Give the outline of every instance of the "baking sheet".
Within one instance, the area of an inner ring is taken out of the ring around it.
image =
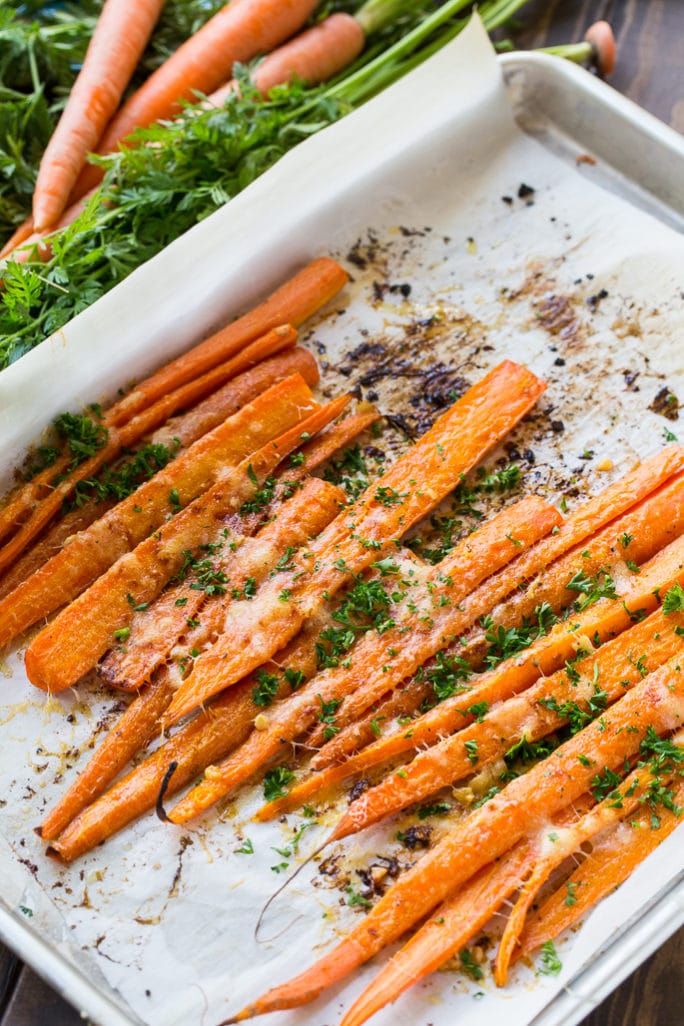
[[[356,280],[307,337],[326,365],[325,390],[357,384],[388,413],[403,408],[409,429],[417,429],[437,413],[446,394],[426,388],[431,367],[439,363],[455,393],[506,355],[528,364],[550,384],[537,414],[513,436],[529,488],[572,505],[659,448],[677,423],[648,408],[664,387],[683,398],[683,240],[673,230],[593,184],[591,163],[576,169],[515,127],[497,61],[477,19],[457,42],[365,108],[296,150],[237,199],[147,265],[56,336],[0,375],[0,473],[7,483],[18,454],[58,412],[112,393],[242,309],[307,259],[326,251],[348,264]],[[271,911],[264,942],[253,939],[256,912],[277,883],[273,846],[282,846],[298,823],[252,826],[248,815],[260,802],[256,792],[180,832],[148,817],[69,869],[46,862],[32,828],[77,770],[76,752],[115,714],[116,699],[85,685],[48,703],[25,683],[18,652],[3,662],[5,705],[2,713],[0,891],[17,916],[74,966],[70,986],[84,974],[109,996],[95,1009],[85,985],[81,1002],[105,1024],[121,1023],[117,1002],[132,1022],[210,1025],[271,984],[297,971],[361,913],[343,905],[335,888],[310,887],[305,872]],[[511,1026],[524,1026],[540,1014],[545,1025],[579,1021],[587,1006],[544,1008],[621,928],[679,880],[681,827],[616,894],[607,899],[559,949],[564,970],[554,979],[521,968],[505,992],[451,973],[438,974],[374,1021],[409,1026],[484,1025],[505,1016]],[[265,1023],[332,1025],[375,970],[368,967],[344,989],[303,1011],[264,1018]],[[391,849],[392,829],[382,828],[346,845],[349,869]],[[362,384],[369,370],[400,350],[412,374],[402,384],[383,378]],[[301,841],[302,856],[315,847],[319,832],[311,827]],[[349,360],[369,340],[384,350]],[[243,836],[253,840],[255,855],[237,854]],[[409,283],[410,295],[386,287]],[[522,183],[535,190],[518,198]]]

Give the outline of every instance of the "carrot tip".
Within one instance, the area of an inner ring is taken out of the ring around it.
[[[584,39],[592,45],[594,55],[594,59],[597,69],[602,76],[608,76],[613,72],[616,62],[616,45],[613,31],[611,25],[606,21],[598,21],[591,25],[585,34]]]

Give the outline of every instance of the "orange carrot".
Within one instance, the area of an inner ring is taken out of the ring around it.
[[[573,711],[580,715],[602,707],[614,701],[643,676],[661,665],[681,648],[680,636],[675,630],[684,630],[684,616],[665,616],[660,610],[573,665],[572,680],[565,669],[539,682],[526,691],[494,708],[478,723],[473,723],[418,755],[397,773],[393,773],[354,801],[335,828],[336,838],[344,837],[433,794],[445,786],[471,775],[475,764],[481,766],[503,756],[511,746],[523,740],[534,742],[563,726]],[[464,724],[474,718],[466,712],[467,702],[462,699]],[[476,689],[468,697],[473,701],[482,700]]]
[[[314,85],[327,81],[354,61],[364,48],[365,42],[364,30],[355,18],[345,13],[338,12],[311,28],[303,32],[271,53],[259,65],[251,76],[251,82],[265,98],[274,87],[297,79],[309,85]],[[207,97],[211,104],[218,107],[222,105],[229,94],[237,90],[237,83],[232,81]]]
[[[324,600],[324,594],[333,597],[352,574],[359,573],[375,560],[373,541],[384,546],[397,539],[438,504],[458,480],[459,475],[471,467],[529,411],[546,387],[529,370],[506,360],[473,387],[405,454],[373,485],[368,488],[350,510],[336,519],[311,548],[311,557],[300,562],[288,587],[292,601],[281,602],[275,589],[265,586],[260,597],[248,604],[237,604],[224,633],[211,650],[198,660],[192,673],[181,685],[168,712],[168,723],[174,722],[212,695],[232,684],[259,665],[296,634],[306,617],[314,614]],[[350,534],[348,524],[355,524]],[[421,488],[416,482],[426,482]]]
[[[534,851],[526,841],[521,841],[504,857],[483,868],[438,909],[414,935],[386,964],[343,1017],[339,1026],[360,1026],[377,1011],[394,1001],[410,987],[436,970],[468,944],[498,910],[507,897],[514,893],[532,867]]]
[[[143,689],[91,759],[87,766],[43,824],[41,836],[49,840],[57,837],[72,819],[100,794],[139,749],[143,747],[158,727],[160,717],[171,699],[176,676],[164,666],[149,686]],[[233,561],[231,581],[240,582],[250,573],[258,584],[283,553],[288,551],[288,543],[298,544],[319,531],[336,514],[342,493],[337,487],[317,479],[311,479],[283,507],[275,520],[266,524],[253,541],[253,551],[248,555],[244,545]],[[211,618],[203,614],[201,622],[192,629],[192,642],[188,647],[206,642],[213,629]]]
[[[331,765],[322,772],[313,775],[292,789],[288,796],[264,807],[258,814],[258,819],[268,819],[308,801],[315,795],[341,781],[371,768],[412,749],[417,750],[434,743],[465,724],[468,708],[480,700],[492,705],[526,688],[542,675],[553,673],[576,654],[577,648],[593,642],[585,640],[598,637],[602,642],[629,628],[635,618],[644,616],[657,606],[657,593],[663,594],[675,584],[684,584],[684,535],[652,559],[633,580],[631,588],[622,599],[611,601],[605,599],[582,613],[573,616],[570,631],[565,622],[556,625],[548,634],[538,639],[522,654],[513,656],[494,669],[482,675],[473,689],[465,693],[455,695],[411,722],[410,729],[401,728],[382,737],[362,751],[338,765]]]
[[[234,467],[251,452],[298,420],[302,412],[314,408],[308,386],[296,375],[274,386],[195,443],[87,529],[75,536],[69,545],[49,561],[0,603],[0,646],[5,645],[28,627],[77,595],[127,551],[145,538],[160,525],[171,510],[169,497],[174,488],[180,505],[186,504],[217,481],[227,466]]]
[[[311,262],[277,289],[259,305],[163,367],[138,385],[109,410],[109,421],[116,425],[124,422],[160,397],[199,376],[234,355],[245,346],[279,325],[289,324],[297,328],[321,308],[341,290],[348,280],[348,275],[340,265],[325,256]]]
[[[560,887],[530,916],[520,940],[520,947],[514,954],[513,960],[522,955],[528,955],[545,942],[554,939],[580,919],[591,907],[618,887],[633,871],[681,822],[681,817],[667,809],[658,809],[658,824],[654,824],[652,809],[646,808],[621,826],[593,844],[591,852]],[[684,781],[675,788],[674,804],[680,808],[684,804]],[[575,904],[568,905],[567,900],[569,892],[575,896]]]
[[[502,792],[460,822],[386,893],[356,928],[313,966],[284,985],[274,988],[225,1023],[239,1022],[251,1016],[309,1003],[404,933],[458,887],[532,831],[580,797],[588,789],[599,765],[614,770],[637,751],[648,727],[660,734],[680,728],[684,720],[684,675],[675,665],[667,664],[632,688],[600,721],[592,723],[531,770],[510,782]]]
[[[33,234],[34,230],[33,216],[29,216],[22,224],[20,224],[4,245],[0,251],[0,260],[7,257]]]
[[[582,845],[629,816],[645,804],[658,805],[651,792],[652,785],[662,787],[671,781],[676,769],[671,762],[661,767],[649,765],[637,767],[597,805],[572,825],[554,829],[552,838],[548,838],[548,831],[542,832],[539,843],[539,855],[535,860],[533,871],[523,885],[513,907],[500,942],[495,965],[495,981],[498,986],[505,986],[510,965],[530,907],[553,871],[561,865],[566,858],[580,851]],[[671,744],[681,746],[684,741],[684,733],[680,733],[671,739]],[[566,897],[570,892],[566,889]]]
[[[363,680],[386,682],[387,689],[404,677],[424,660],[426,651],[434,652],[443,638],[444,622],[437,619],[437,611],[452,608],[457,612],[461,596],[467,592],[471,578],[477,580],[492,567],[515,555],[517,546],[527,544],[552,527],[557,518],[556,512],[534,496],[503,512],[459,545],[449,558],[450,572],[446,576],[439,567],[427,578],[429,603],[425,608],[435,618],[434,623],[426,614],[419,618],[424,631],[416,631],[409,637],[399,624],[380,632],[368,632],[352,651],[351,664],[323,671],[285,705],[276,711],[266,729],[256,734],[227,762],[212,769],[211,779],[203,782],[185,801],[183,810],[201,810],[248,779],[264,761],[276,754],[284,740],[293,740],[315,722],[324,702],[336,702],[353,694]],[[517,524],[517,545],[510,541],[510,531],[505,530],[513,521]],[[401,564],[396,563],[397,580],[410,579]],[[185,811],[174,810],[173,816],[185,815]],[[398,614],[399,623],[407,618]],[[400,652],[394,645],[403,645]]]
[[[158,68],[122,107],[110,123],[99,143],[97,152],[103,154],[111,152],[136,129],[173,116],[181,110],[183,100],[195,100],[197,92],[211,94],[231,73],[234,62],[243,63],[262,53],[268,53],[300,29],[316,7],[317,0],[241,0],[225,6]],[[74,202],[103,178],[102,168],[90,165],[81,174],[70,196],[70,202]]]
[[[191,576],[187,581],[167,590],[155,602],[136,614],[132,621],[131,632],[124,647],[111,649],[99,667],[100,674],[109,684],[129,690],[140,687],[177,647],[180,639],[188,634],[188,622],[201,621],[201,627],[191,630],[187,650],[199,650],[215,632],[220,632],[227,607],[232,600],[230,593],[207,597]],[[277,512],[253,538],[231,531],[229,548],[220,548],[213,560],[214,570],[222,572],[233,590],[241,590],[250,577],[256,585],[264,579],[264,567],[271,569],[286,552],[286,565],[297,547],[316,534],[337,514],[345,499],[342,490],[317,478],[310,478]]]
[[[65,479],[53,487],[15,534],[0,551],[0,572],[12,563],[47,524],[59,510],[64,499],[68,497],[79,481],[89,479],[122,450],[135,444],[146,434],[163,423],[176,411],[191,405],[210,391],[254,364],[282,349],[293,345],[296,338],[296,330],[286,325],[273,330],[246,347],[233,358],[169,394],[135,416],[119,428],[109,428],[106,444],[90,458],[65,475]],[[58,480],[57,465],[50,468],[53,481]]]
[[[309,416],[297,419],[294,426],[245,459],[231,471],[224,469],[218,482],[176,514],[156,532],[120,558],[33,640],[26,652],[25,663],[29,680],[38,687],[55,692],[71,685],[87,672],[117,639],[117,632],[124,631],[125,640],[136,605],[152,601],[172,577],[180,571],[188,551],[193,551],[213,537],[226,514],[235,511],[257,491],[273,468],[299,444],[302,432],[314,433],[340,413],[348,398],[342,397],[321,408],[311,401],[302,403],[293,414],[298,418],[312,410]],[[271,426],[275,418],[272,411],[268,416]]]
[[[84,166],[87,154],[95,148],[108,122],[118,107],[124,91],[146,46],[163,6],[164,0],[138,0],[133,13],[128,0],[106,0],[89,44],[84,60],[56,129],[41,160],[33,198],[33,217],[37,231],[51,226],[63,212],[77,178]]]

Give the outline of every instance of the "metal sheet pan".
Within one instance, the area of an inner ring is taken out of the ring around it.
[[[684,225],[684,199],[680,184],[684,164],[684,143],[679,136],[582,71],[547,57],[513,54],[500,59],[518,123],[552,153],[573,164],[578,153],[589,152],[600,158],[600,167],[592,170],[592,180],[680,231]],[[40,930],[16,911],[27,884],[27,873],[4,843],[0,852],[0,877],[4,902],[0,909],[0,936],[86,1014],[103,1026],[139,1026],[142,1019],[120,1000],[114,989],[94,972],[89,961],[74,960],[64,944],[43,937]],[[680,875],[652,900],[649,908],[640,907],[638,922],[625,922],[623,931],[534,1019],[534,1026],[573,1026],[684,919],[684,904]],[[239,291],[247,286],[250,269],[248,264],[242,279],[234,272],[236,284],[227,290],[220,310],[213,295],[198,298],[215,306],[201,328],[206,329],[244,298]],[[37,413],[35,422],[28,417],[13,442],[34,437],[38,428],[65,404],[63,382],[56,382],[53,398]],[[47,349],[33,353],[18,366],[14,381],[31,374],[35,367],[49,368],[53,354]],[[263,200],[272,184],[283,182],[291,161],[258,183],[251,196]],[[192,330],[189,322],[181,323],[168,344],[178,350],[186,345]],[[304,160],[306,152],[319,156],[327,143],[321,136],[297,150],[296,160]],[[94,384],[102,388],[102,368],[93,368],[91,382],[80,383],[85,398],[92,398]],[[124,353],[119,364],[115,354],[108,365],[111,376],[118,380],[129,354]],[[325,232],[334,237],[334,211],[324,211]],[[306,254],[290,244],[286,258],[294,264]],[[285,272],[274,264],[264,271],[274,281]],[[111,314],[117,307],[113,293],[101,308]],[[282,236],[292,230],[293,214],[283,225]],[[340,190],[337,212],[344,209],[344,192]],[[382,109],[387,112],[391,97],[384,96]],[[116,291],[123,300],[127,285]],[[243,213],[249,196],[238,208]],[[147,282],[155,269],[149,265]],[[58,360],[58,346],[51,347]],[[382,182],[381,167],[376,181]]]

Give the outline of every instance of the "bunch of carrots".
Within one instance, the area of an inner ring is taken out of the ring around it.
[[[368,0],[351,14],[339,10],[309,25],[318,14],[319,0],[234,0],[223,7],[184,43],[126,99],[126,91],[163,10],[164,0],[141,0],[132,7],[128,0],[106,0],[66,106],[39,164],[30,214],[0,249],[0,258],[6,261],[0,293],[0,365],[18,356],[38,340],[41,327],[52,332],[83,307],[84,284],[76,273],[90,275],[94,298],[134,268],[139,240],[129,238],[124,261],[105,260],[101,274],[94,274],[92,255],[84,264],[68,252],[72,238],[81,258],[102,232],[108,240],[132,229],[124,215],[120,223],[114,215],[126,190],[125,159],[137,146],[153,150],[165,144],[160,125],[182,124],[203,112],[224,112],[225,126],[214,118],[211,130],[231,131],[242,92],[247,92],[250,104],[266,103],[291,88],[294,101],[274,128],[271,162],[284,152],[283,129],[291,122],[296,139],[328,124],[374,95],[444,45],[462,29],[469,0],[447,0],[435,10],[423,0]],[[590,30],[584,43],[558,50],[575,60],[596,62],[608,74],[614,61],[614,45],[609,27],[601,23]],[[507,22],[525,0],[488,0],[479,11],[488,30]],[[212,182],[215,209],[227,196],[221,181]],[[234,78],[242,65],[263,56],[246,77]],[[194,222],[183,218],[162,246]],[[172,149],[177,140],[171,132],[167,141]],[[313,124],[301,129],[308,115]],[[322,92],[315,87],[331,82]]]
[[[53,694],[70,687],[91,671],[132,698],[126,710],[38,829],[52,856],[70,863],[149,810],[180,826],[262,776],[270,785],[260,821],[335,796],[340,785],[376,774],[374,786],[355,787],[353,801],[318,850],[425,800],[441,813],[437,842],[391,885],[355,929],[307,971],[265,994],[229,1021],[305,1004],[422,922],[341,1021],[356,1026],[468,945],[495,913],[509,910],[495,962],[495,980],[503,985],[511,963],[551,941],[626,877],[676,827],[684,798],[684,449],[671,444],[565,517],[537,495],[523,498],[488,518],[428,563],[406,539],[534,406],[546,387],[529,369],[505,360],[469,389],[411,448],[351,498],[325,472],[379,416],[370,406],[349,411],[351,397],[342,395],[321,406],[310,392],[319,374],[311,354],[296,344],[298,328],[343,289],[348,276],[336,262],[323,257],[308,265],[258,306],[139,384],[112,405],[60,423],[65,442],[37,451],[29,479],[10,494],[0,514],[0,645],[57,613],[29,643],[24,660],[30,681]],[[120,775],[163,729],[160,747]],[[452,785],[466,815],[442,798]],[[171,809],[167,799],[191,785]]]

